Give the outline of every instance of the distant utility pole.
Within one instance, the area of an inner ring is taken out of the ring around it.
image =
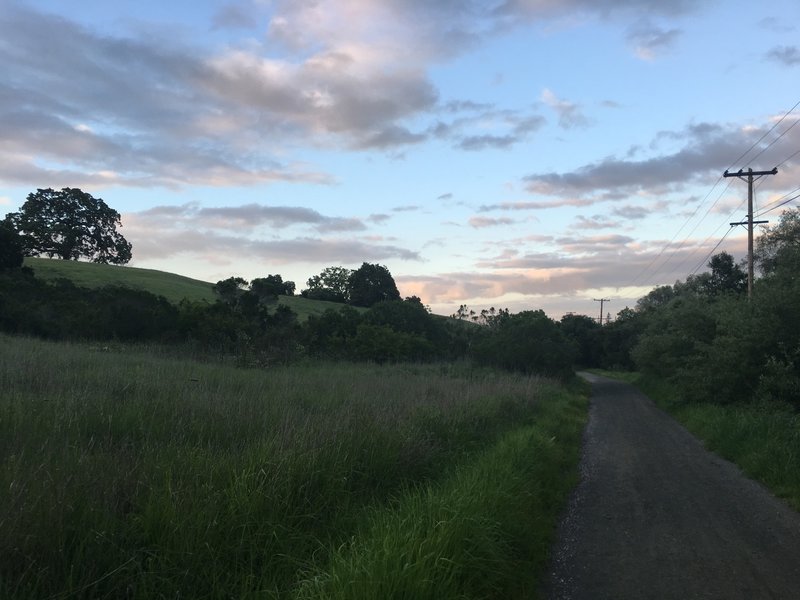
[[[600,316],[599,321],[598,321],[601,326],[603,325],[603,309],[604,303],[610,301],[610,299],[601,298],[599,299],[594,299],[592,300],[600,302]]]
[[[759,224],[768,223],[768,221],[753,221],[753,182],[763,176],[777,174],[777,167],[769,171],[754,171],[749,167],[746,173],[741,169],[735,173],[729,173],[728,169],[724,173],[723,177],[736,177],[748,183],[748,207],[747,220],[744,222],[730,223],[731,226],[747,225],[748,229],[748,299],[752,299],[754,278],[753,237],[754,224]]]

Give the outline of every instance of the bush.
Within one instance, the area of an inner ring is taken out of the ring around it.
[[[543,311],[537,310],[508,315],[499,320],[493,329],[484,331],[482,338],[475,345],[473,353],[475,359],[480,363],[526,373],[535,373],[561,379],[565,379],[572,375],[572,366],[578,354],[577,344],[567,339],[559,329],[556,323],[547,317]]]

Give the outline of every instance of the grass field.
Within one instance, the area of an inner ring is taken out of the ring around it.
[[[240,369],[121,349],[110,352],[86,345],[58,344],[1,336],[0,347],[0,597],[17,598],[530,598],[534,593],[557,515],[574,481],[586,406],[585,394],[539,379],[450,366],[297,365],[266,370]]]
[[[110,285],[118,285],[147,291],[164,297],[171,302],[178,303],[182,300],[215,302],[217,298],[212,290],[214,284],[166,272],[132,267],[53,259],[29,257],[25,259],[25,265],[33,269],[36,277],[47,280],[62,278],[69,279],[79,286],[92,288]],[[336,303],[309,299],[298,296],[280,296],[279,303],[287,306],[293,310],[301,321],[306,319],[309,315],[318,315],[329,309],[338,310],[344,305]],[[360,312],[365,309],[357,308]]]
[[[666,382],[645,377],[635,373],[618,374],[613,372],[595,371],[600,374],[623,379],[634,384],[682,423],[686,428],[703,441],[708,449],[735,463],[750,477],[760,481],[778,496],[783,498],[800,512],[800,415],[788,405],[760,403],[722,405],[711,403],[689,403],[680,401],[675,391]]]

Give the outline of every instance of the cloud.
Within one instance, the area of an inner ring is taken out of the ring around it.
[[[785,33],[795,31],[796,27],[788,23],[783,19],[775,17],[767,17],[760,20],[757,25],[763,29],[776,33]]]
[[[488,149],[507,149],[519,143],[526,141],[546,124],[546,120],[541,115],[527,111],[489,108],[466,116],[460,116],[449,122],[439,121],[429,129],[430,135],[437,138],[451,140],[455,148],[468,151],[476,151]]]
[[[688,240],[681,245],[661,239],[642,244],[627,236],[612,234],[593,236],[565,236],[558,238],[552,250],[527,252],[507,251],[493,258],[477,262],[474,271],[447,272],[422,276],[403,276],[396,278],[407,294],[413,293],[423,298],[426,303],[439,306],[453,305],[453,311],[461,303],[490,302],[496,305],[516,304],[519,308],[536,308],[537,301],[557,297],[557,304],[563,307],[569,298],[575,298],[578,303],[582,297],[590,299],[595,290],[607,290],[614,303],[623,297],[630,305],[653,285],[683,280],[714,248],[716,240]],[[729,238],[714,251],[726,251],[740,257],[744,246],[741,238]]]
[[[482,228],[502,226],[511,225],[515,224],[515,220],[507,217],[500,218],[478,217],[476,216],[469,219],[469,225],[475,229]]]
[[[551,90],[545,88],[541,95],[541,100],[556,112],[559,118],[559,126],[564,129],[585,128],[589,126],[591,122],[581,111],[579,106],[563,99],[558,98]]]
[[[478,210],[481,212],[490,212],[498,210],[509,211],[543,210],[568,206],[578,207],[583,206],[588,206],[593,204],[597,201],[592,199],[566,198],[566,199],[547,201],[533,201],[507,202],[489,205],[481,205]]]
[[[646,207],[629,205],[624,205],[626,206],[616,207],[611,210],[611,214],[628,220],[638,220],[643,219],[651,214],[655,210]]]
[[[11,204],[11,198],[10,198],[6,196],[0,196],[0,206],[6,206]]]
[[[461,150],[505,149],[528,139],[544,125],[544,118],[527,109],[499,111],[490,105],[465,99],[442,100],[428,73],[433,66],[475,48],[488,39],[515,28],[580,12],[596,18],[629,20],[642,12],[672,19],[695,7],[695,2],[643,0],[566,1],[532,0],[445,2],[381,0],[241,1],[222,3],[207,23],[209,29],[237,31],[268,23],[262,38],[250,37],[224,47],[203,47],[190,36],[163,36],[169,22],[156,27],[140,24],[129,33],[100,33],[67,18],[37,11],[16,2],[4,8],[0,25],[0,59],[5,68],[0,90],[0,118],[4,124],[4,144],[0,154],[0,179],[9,184],[165,186],[171,188],[194,185],[238,186],[277,182],[332,184],[332,175],[291,159],[298,146],[389,151],[443,136]],[[584,118],[575,106],[563,101],[558,106],[563,126],[582,126]],[[651,42],[668,39],[670,31],[664,31]]]
[[[4,83],[0,84],[0,117],[4,124],[4,144],[0,154],[0,179],[11,184],[83,184],[175,187],[185,185],[248,185],[277,181],[332,183],[329,175],[274,159],[264,148],[263,135],[276,129],[275,122],[261,130],[254,126],[251,116],[206,93],[203,83],[214,76],[201,51],[162,40],[156,45],[150,39],[101,36],[62,17],[38,13],[12,4],[0,21],[0,58],[6,66]]]
[[[132,217],[138,221],[146,220],[157,226],[164,220],[183,227],[195,229],[205,228],[248,233],[262,226],[278,229],[283,229],[296,225],[308,225],[320,232],[364,231],[366,227],[361,219],[325,216],[314,210],[305,207],[273,206],[252,203],[244,205],[227,207],[201,207],[194,202],[178,206],[159,206],[137,213],[133,213]]]
[[[391,208],[393,212],[413,212],[418,211],[422,209],[422,207],[418,205],[402,205]]]
[[[255,17],[252,6],[244,3],[229,3],[219,8],[212,19],[212,29],[252,29],[256,28],[258,23]]]
[[[703,123],[691,125],[682,131],[669,133],[670,138],[684,144],[678,151],[640,160],[633,160],[626,158],[608,157],[598,162],[582,166],[571,172],[531,174],[523,179],[530,193],[560,196],[570,199],[583,196],[596,195],[595,201],[608,200],[613,196],[620,199],[641,191],[652,193],[659,191],[665,192],[679,188],[687,182],[702,180],[711,175],[719,175],[730,166],[730,161],[741,155],[742,149],[750,147],[765,130],[761,128],[743,128],[716,124]]]
[[[632,14],[656,14],[668,17],[679,17],[696,10],[706,2],[691,0],[563,0],[556,2],[549,0],[504,0],[495,10],[496,14],[519,19],[536,19],[557,17],[573,14],[577,12],[598,15],[602,17],[611,18],[623,17]]]
[[[500,149],[508,149],[519,141],[517,137],[510,135],[497,136],[495,135],[482,135],[480,136],[469,136],[464,138],[458,143],[458,147],[464,150],[473,151],[481,151],[489,148]]]
[[[351,233],[365,229],[360,220],[324,216],[312,210],[299,207],[273,207],[253,205],[225,208],[202,208],[193,202],[178,206],[161,206],[140,212],[123,214],[124,235],[133,245],[135,259],[145,261],[187,255],[225,263],[232,263],[242,256],[280,264],[303,263],[318,263],[336,261],[349,264],[390,259],[421,260],[419,253],[392,244],[376,243],[387,240],[382,237],[366,236],[362,239],[355,238]],[[307,225],[321,233],[334,234],[347,231],[348,237],[316,237],[306,236],[284,237],[288,228],[296,225]],[[270,239],[264,239],[264,231],[259,231],[258,226],[271,226]]]
[[[206,257],[227,257],[233,264],[237,257],[245,256],[278,264],[309,263],[336,263],[354,264],[364,261],[377,261],[395,258],[403,260],[420,260],[419,254],[393,245],[373,244],[351,239],[298,238],[282,240],[255,240],[246,238],[188,231],[166,232],[160,236],[147,236],[141,239],[138,232],[133,231],[125,236],[131,241],[135,249],[137,260],[162,259],[184,254]]]
[[[644,60],[653,60],[658,56],[672,49],[678,39],[683,33],[677,29],[664,29],[645,19],[637,22],[628,31],[628,41],[633,45],[635,54],[640,58]]]
[[[579,216],[575,218],[571,227],[575,229],[586,230],[593,230],[614,228],[618,229],[622,227],[622,225],[619,221],[615,221],[601,215],[595,215],[591,217]]]
[[[800,64],[800,48],[797,46],[777,46],[770,50],[766,55],[767,59],[778,63],[788,67],[794,67]]]

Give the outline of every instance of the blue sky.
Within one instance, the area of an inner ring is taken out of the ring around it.
[[[612,315],[657,285],[681,279],[702,266],[715,245],[741,258],[745,249],[744,229],[729,230],[728,222],[744,218],[745,183],[719,177],[726,168],[780,169],[777,175],[760,180],[756,198],[761,208],[791,195],[800,185],[800,110],[791,110],[800,99],[800,5],[793,0],[757,4],[706,0],[376,0],[108,1],[4,0],[0,1],[0,121],[0,213],[13,211],[37,188],[81,187],[122,213],[122,232],[133,245],[133,266],[166,270],[213,282],[234,275],[250,278],[279,273],[302,289],[307,278],[334,264],[354,268],[367,260],[388,266],[403,295],[418,295],[439,314],[450,314],[460,306],[542,309],[557,319],[567,311],[595,315],[603,296]]]

